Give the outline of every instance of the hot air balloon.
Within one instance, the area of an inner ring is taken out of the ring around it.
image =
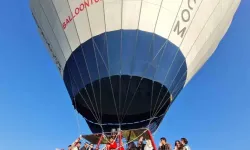
[[[235,13],[240,3],[240,0],[31,0],[31,7],[32,13],[37,25],[41,36],[61,74],[72,101],[74,107],[86,121],[90,129],[94,133],[110,132],[113,128],[119,128],[122,130],[131,130],[135,129],[146,128],[153,132],[158,128],[167,111],[178,95],[187,84],[213,53],[228,29]]]

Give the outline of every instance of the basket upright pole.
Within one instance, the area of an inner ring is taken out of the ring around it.
[[[103,133],[99,139],[98,143],[96,147],[96,150],[98,150],[100,145],[103,138]]]
[[[147,130],[152,144],[154,149],[155,150],[157,150],[157,148],[153,138],[152,134],[150,130]]]
[[[122,142],[122,131],[119,131],[119,150],[121,150]]]

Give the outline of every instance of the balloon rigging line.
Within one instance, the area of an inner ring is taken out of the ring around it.
[[[90,23],[90,21],[88,13],[88,7],[86,7],[86,13],[88,21],[88,23],[90,31],[92,41],[93,45],[94,52],[96,61],[97,68],[99,79],[100,93],[100,102],[101,100],[101,83],[100,76],[99,67],[97,59],[95,45],[94,46],[95,41],[94,40],[92,31]],[[100,116],[100,120],[102,123],[102,116]],[[80,41],[80,37],[78,33],[79,42]],[[93,85],[92,84],[93,93],[94,91]],[[98,108],[97,104],[96,102],[97,110]],[[69,5],[69,0],[67,0],[68,2]],[[75,27],[77,30],[76,26],[76,24]],[[74,23],[75,24],[75,20]],[[90,76],[91,78],[91,75]],[[95,97],[95,94],[94,95]]]
[[[94,116],[95,117],[97,122],[99,122],[99,120],[97,116],[97,114],[92,103],[92,100],[91,100],[87,89],[86,88],[85,86],[84,88],[86,91],[88,97],[93,108],[94,113],[95,111],[95,116],[93,112],[92,112]],[[76,65],[79,73],[80,73],[81,81],[83,82],[84,86],[85,84],[82,78],[81,73],[78,66],[75,58],[73,54],[72,54]],[[56,15],[60,21],[60,19],[58,13],[54,4],[52,0],[52,2],[53,6],[55,11],[57,15]],[[70,47],[70,44],[65,32],[63,32],[66,38],[69,45]],[[80,90],[79,89],[80,93],[80,94],[83,99],[84,100],[85,100],[82,95]],[[85,59],[85,55],[83,54],[86,65],[87,66],[86,60]],[[71,50],[73,53],[72,49]],[[91,112],[91,109],[90,110]]]
[[[112,83],[110,76],[109,78],[110,83],[112,91],[114,103],[116,111],[119,124],[120,126],[125,117],[130,106],[140,86],[141,82],[144,77],[142,77],[133,95],[132,100],[130,100],[129,106],[126,110],[125,115],[123,112],[122,122],[119,117],[121,100],[121,82],[122,60],[122,19],[123,3],[122,1],[121,12],[121,32],[120,63],[120,67],[119,90],[119,114],[118,112],[114,95]],[[170,98],[167,99],[161,107],[161,104],[166,96],[169,92],[169,89],[161,100],[159,104],[155,111],[155,108],[158,102],[159,97],[163,87],[162,85],[155,104],[153,111],[152,110],[152,104],[153,94],[151,96],[150,119],[152,119],[149,123],[151,122]],[[96,112],[92,103],[86,87],[84,87],[89,98],[91,104],[95,113],[92,112],[89,106],[82,95],[80,90],[78,89],[80,94],[82,98],[85,102],[88,107],[102,129],[103,131],[102,124],[100,123],[102,116],[102,111],[101,112],[101,116],[98,110],[95,93],[92,82],[91,83],[92,89],[97,109],[97,112]],[[202,29],[199,33],[193,44],[189,50],[185,59],[180,66],[176,75],[172,81],[171,79],[170,90],[176,78],[179,73],[181,68],[195,45],[202,32],[205,28],[211,17],[218,5],[222,1],[219,1],[207,20]],[[88,14],[88,10],[86,8],[87,17],[91,35],[96,62],[99,79],[99,85],[101,86],[101,82],[98,61],[95,50],[95,45],[103,61],[106,68],[107,68],[103,59],[102,55],[99,50],[95,42],[93,37]],[[66,61],[66,57],[59,42],[47,16],[41,3],[39,0],[40,5],[49,24],[57,41],[57,42],[61,49],[62,54]],[[163,83],[164,84],[167,78],[168,74],[171,69],[174,62],[182,44],[188,32],[186,32],[181,42],[177,52],[176,52],[173,60],[168,70]],[[91,80],[90,74],[81,43],[79,34],[77,30],[75,21],[73,18],[75,28],[84,58],[90,80]],[[137,51],[138,36],[141,12],[143,0],[142,0],[141,5],[138,24],[137,29],[136,41],[135,46],[135,51]],[[154,29],[154,32],[152,36],[152,40],[150,45],[149,52],[150,52],[152,41],[154,45],[155,32],[157,24],[160,11],[162,6],[160,6]],[[173,96],[175,92],[177,86],[179,90],[173,98],[174,101],[175,97],[182,88],[179,89],[179,84],[182,78],[187,73],[188,67],[185,72],[175,86],[173,90]],[[166,49],[166,42],[168,45],[168,40],[161,46],[165,47],[163,51],[155,72],[154,75],[154,79],[159,66],[161,60]],[[108,41],[106,33],[106,22],[105,18],[104,1],[103,3],[104,20],[105,26],[105,35],[107,43],[107,57],[108,55]],[[131,80],[132,78],[133,67],[131,67],[131,73],[129,82],[125,101],[124,105],[125,105],[127,98]],[[203,1],[199,4],[198,9],[197,9],[193,18],[188,26],[187,30],[188,31]],[[73,86],[72,82],[71,77],[70,78],[73,98],[75,105],[77,111],[77,107],[75,98],[73,92]],[[79,67],[73,54],[72,54],[76,65],[83,83],[85,85],[80,72]],[[217,26],[213,30],[210,34],[213,35],[216,29],[225,18],[223,17]],[[70,49],[73,53],[69,40],[64,30],[64,34],[68,42]],[[182,3],[181,3],[172,27],[172,29],[179,13]],[[160,48],[158,52],[151,62],[148,66],[149,67],[150,65],[160,52],[162,48]],[[135,62],[136,52],[134,52],[133,59],[131,63],[133,65]],[[55,11],[59,20],[60,20],[59,16],[53,1],[52,1]],[[206,56],[206,55],[215,43],[216,39],[213,44],[203,56],[202,58]],[[78,126],[78,130],[80,130],[80,125],[78,116],[77,115]],[[108,73],[110,75],[110,71],[109,58],[108,59],[108,67],[109,65]],[[171,101],[163,116],[164,116],[172,103]],[[195,59],[201,51],[200,49],[195,56]],[[72,14],[70,6],[69,1],[67,0],[69,8]],[[211,37],[203,44],[202,49]],[[198,63],[193,71],[194,71],[198,68],[199,64]],[[76,83],[74,78],[69,69],[69,72],[73,78],[74,82]],[[100,107],[102,110],[101,100],[101,95],[100,98]],[[154,81],[153,78],[152,92],[153,93]],[[101,88],[100,86],[100,96],[101,94]],[[163,0],[162,0],[160,5],[162,5]],[[230,7],[227,10],[228,13]],[[171,34],[170,31],[169,38]],[[76,84],[77,88],[79,86]],[[125,106],[123,110],[124,113]],[[159,127],[155,130],[157,131]],[[151,115],[153,115],[153,119]],[[183,81],[186,82],[186,80]],[[104,43],[105,45],[105,40]]]
[[[81,78],[81,81],[83,82],[84,86],[85,84],[82,78],[81,73],[78,66],[74,55],[72,54],[72,55],[74,59],[74,61],[76,65]],[[98,118],[97,115],[97,114],[92,103],[87,89],[86,88],[85,86],[84,90],[85,88],[88,98],[89,98],[94,111],[96,116],[96,118]],[[69,47],[72,53],[73,51],[74,50],[72,50],[68,39],[65,32],[63,32],[65,36],[65,38],[66,38],[69,45]],[[53,5],[55,11],[57,15],[55,15],[59,18],[57,19],[60,20],[58,13],[54,4],[53,1],[51,1]],[[83,99],[83,97],[81,94],[81,92],[80,90],[80,94]],[[83,53],[83,55],[85,59],[85,55]],[[100,119],[95,119],[98,121]]]
[[[87,62],[85,58],[85,55],[81,42],[78,30],[77,30],[75,21],[73,18],[73,23],[76,33],[81,49],[84,56],[85,61],[86,65],[86,66],[90,80],[91,81],[92,81],[90,72],[88,66]],[[93,85],[92,82],[90,82],[93,93],[94,98],[97,110],[97,113],[99,117],[99,122],[101,119],[101,118],[100,114],[98,110],[97,102],[94,87],[93,89]],[[90,26],[90,22],[87,9],[86,7],[86,13],[89,25],[90,32],[92,41],[93,41],[92,31]],[[99,84],[100,82],[100,77],[99,73],[98,64],[97,62],[95,48],[93,44],[94,53],[96,61],[97,69],[99,77]],[[67,0],[68,7],[71,13],[72,14],[73,14],[71,8],[69,4],[69,1]],[[81,75],[80,69],[79,72]]]
[[[119,112],[118,110],[119,114],[119,123],[122,123],[120,122],[121,120],[120,121],[121,117],[120,119],[121,115],[121,87],[122,89],[121,84],[122,84],[121,80],[122,66],[122,60],[123,44],[123,0],[121,0],[121,32],[120,47],[120,71],[119,86]]]
[[[153,98],[153,94],[154,92],[153,90],[155,81],[155,77],[160,65],[161,61],[166,50],[166,48],[169,43],[171,34],[175,23],[178,17],[180,10],[180,9],[183,4],[183,0],[182,0],[178,10],[176,16],[174,20],[170,31],[167,39],[158,51],[156,55],[151,62],[152,64],[155,58],[156,60],[156,58],[160,51],[161,51],[162,51],[162,55],[161,56],[159,60],[158,61],[155,72],[153,78],[152,93],[151,98]],[[150,117],[152,117],[152,106],[151,104],[150,111]],[[157,100],[155,104],[154,106],[157,105]],[[163,51],[162,50],[163,46],[164,47]],[[146,72],[148,68],[144,71]],[[164,85],[164,82],[163,83]]]
[[[122,114],[124,114],[124,110],[126,105],[126,103],[128,96],[129,89],[131,84],[133,69],[134,60],[136,55],[137,45],[138,40],[139,28],[141,16],[142,6],[144,0],[141,0],[139,14],[137,26],[135,41],[134,50],[135,48],[133,55],[131,65],[130,74],[130,78],[127,90],[125,99],[124,106],[122,113]],[[124,118],[126,117],[123,115],[122,118],[121,122],[123,122]]]
[[[200,60],[204,60],[203,59],[209,51],[207,51]],[[198,68],[199,64],[197,64],[194,70],[192,71],[194,71]],[[215,43],[217,41],[214,41],[214,42],[209,49],[212,48],[212,47]],[[159,127],[157,127],[156,132],[155,130],[154,134],[158,131]],[[177,93],[176,91],[176,96],[178,93],[178,92],[182,89],[179,89]],[[175,93],[175,90],[172,92]],[[164,112],[166,113],[168,111]],[[185,79],[184,82],[186,81]],[[181,81],[180,79],[179,81]],[[222,18],[222,20],[223,20],[223,19]],[[207,41],[206,40],[206,42],[207,42]],[[200,52],[200,51],[199,50],[199,52]],[[195,57],[196,57],[196,56],[195,55]],[[174,95],[174,97],[175,97],[175,96]],[[170,105],[169,106],[170,108]],[[165,114],[164,114],[164,115],[165,115]]]
[[[84,101],[86,105],[89,109],[92,114],[95,118],[98,123],[98,118],[96,117],[92,111],[92,109],[90,109],[90,108],[84,97],[82,95],[80,91],[79,93],[81,97]],[[76,85],[76,87],[79,91],[79,89],[73,76],[73,80]],[[99,125],[101,124],[97,123],[95,124]],[[84,107],[81,103],[78,104],[82,105]],[[86,117],[85,120],[88,120]],[[76,108],[78,111],[77,107]],[[72,75],[71,74],[71,76],[72,76]],[[74,98],[74,97],[73,96],[73,98]]]
[[[39,1],[39,3],[46,18],[50,27],[51,27],[52,31],[55,36],[57,42],[60,47],[62,54],[65,55],[64,54],[61,46],[59,43],[58,38],[57,40],[56,35],[52,27],[47,15],[46,14],[44,10],[44,8],[40,2],[40,0]],[[66,62],[66,57],[64,56],[65,59]],[[55,10],[57,13],[56,9]],[[53,5],[53,2],[52,3]],[[55,8],[55,7],[54,6],[54,8]],[[59,18],[58,17],[58,19],[59,19]],[[65,34],[65,36],[66,36],[66,35]],[[86,89],[85,88],[85,90],[86,90]],[[73,93],[72,92],[72,94],[73,94]],[[97,120],[97,119],[96,118],[96,120]]]
[[[215,28],[213,29],[212,34],[213,35],[215,34],[213,33],[217,34],[215,33],[219,33],[214,31],[217,31],[215,29],[218,27],[220,27],[220,25],[225,18],[224,16],[227,14],[231,7],[229,7],[224,15],[221,20]],[[215,40],[212,45],[211,45],[209,49],[211,49],[214,45],[216,41],[217,40]],[[204,44],[203,44],[202,48],[205,46],[209,39],[208,38]],[[198,66],[200,65],[198,63],[193,71],[195,71]],[[211,51],[208,50],[203,56],[206,56],[207,53]],[[196,54],[195,58],[198,56],[199,52],[202,52],[200,51]],[[178,85],[181,80],[179,80],[178,84],[176,85]],[[203,57],[202,56],[200,60],[202,60]],[[231,4],[232,7],[233,3],[233,1]],[[186,81],[185,79],[184,82]],[[178,92],[177,93],[178,95]]]
[[[121,20],[120,24],[121,22],[120,37],[120,63],[119,78],[119,84],[118,82],[119,86],[119,90],[118,94],[119,92],[118,99],[118,108],[119,124],[121,123],[120,121],[121,111],[120,113],[121,98],[121,80],[122,64],[122,49],[123,51],[122,46],[123,43],[122,42],[123,33],[122,35],[123,31],[122,33],[123,25],[122,27],[123,21],[122,23],[123,17],[123,0],[121,0],[121,11],[120,18],[121,16]]]
[[[42,6],[39,0],[39,3],[41,7],[45,17],[46,17],[46,19],[49,25],[52,30],[54,36],[56,37],[55,33],[52,27],[46,14],[43,7]],[[76,120],[77,124],[78,132],[81,133],[81,130],[78,115],[77,117],[77,113],[75,110],[74,113],[76,116]],[[47,36],[45,40],[45,35],[43,34],[44,30],[42,25],[40,29],[40,27],[37,28],[39,28],[41,33],[44,37],[45,42],[48,44],[49,49],[51,44],[49,43],[47,43],[47,39],[48,41]],[[66,62],[66,58],[62,50],[62,48],[61,50],[63,56],[64,56]],[[59,45],[60,45],[58,41],[59,40],[56,40],[58,44]],[[33,11],[36,13],[36,12],[34,9]],[[61,45],[60,47],[61,48]],[[73,91],[72,92],[73,94]]]
[[[104,59],[95,41],[93,40],[93,42],[96,47],[98,52],[104,64],[105,67],[108,73],[109,72],[109,70],[104,60]],[[101,106],[102,106],[102,102],[101,102],[101,99],[100,99],[101,116],[102,116],[102,107]],[[101,82],[100,82],[100,86],[99,87],[101,88]],[[101,98],[101,93],[100,93],[100,98]],[[100,91],[100,92],[102,92]],[[104,43],[105,44],[105,43]],[[101,122],[102,122],[102,121]]]
[[[169,67],[165,77],[163,81],[163,83],[160,90],[158,95],[157,97],[156,104],[158,103],[158,100],[161,92],[163,88],[163,86],[165,82],[167,79],[169,73],[172,68],[173,65],[175,61],[177,55],[180,51],[180,47],[181,47],[186,36],[191,26],[194,19],[195,18],[196,18],[197,13],[200,8],[201,4],[205,1],[203,0],[202,0],[198,6],[198,8],[197,8],[193,17],[188,25],[187,29],[186,34],[185,33],[182,39],[180,45],[179,43],[179,47],[175,54],[175,55],[170,65],[170,67]],[[164,53],[163,51],[161,58],[163,57],[163,53]],[[156,105],[155,106],[154,104],[154,108],[153,110],[155,109]],[[166,46],[164,50],[165,52],[166,48]]]
[[[41,7],[40,8],[42,8],[42,10],[48,22],[48,23],[52,30],[52,31],[55,37],[56,37],[56,35],[44,10],[43,6],[41,5],[40,0],[39,3]],[[66,57],[64,55],[63,51],[62,51],[61,45],[59,43],[58,39],[56,38],[56,40],[61,50],[62,53],[65,59],[66,62]],[[93,114],[94,117],[96,118],[95,115]],[[91,111],[91,108],[90,111]],[[73,95],[73,93],[72,94]],[[82,97],[84,99],[83,97]],[[93,113],[93,112],[92,112]],[[97,119],[96,120],[97,120]]]
[[[44,13],[48,21],[49,25],[50,23],[47,17],[47,15],[46,15],[45,11],[43,10]],[[42,9],[44,9],[43,6],[41,5],[41,2],[40,4]],[[60,48],[61,48],[61,52],[64,52],[62,50],[61,45]],[[89,108],[90,107],[88,106],[87,102],[85,102]],[[57,38],[57,39],[58,44],[60,45]],[[94,116],[96,120],[99,120]],[[71,71],[68,72],[71,74]],[[83,100],[85,100],[82,96],[82,95],[81,96],[83,98]],[[66,57],[64,56],[66,61]],[[77,106],[75,105],[77,110]],[[93,115],[95,114],[92,112]],[[55,34],[54,31],[53,32]],[[91,109],[90,109],[91,112]],[[82,94],[80,93],[80,94]],[[40,2],[40,1],[39,1]],[[50,25],[51,26],[51,25]],[[73,93],[72,93],[73,94]],[[79,121],[78,122],[79,122]]]
[[[214,10],[219,6],[220,0],[214,8],[209,17],[206,21],[201,30],[197,36],[191,47],[188,52],[186,56],[185,57],[185,58],[179,68],[174,78],[171,82],[169,89],[171,89],[172,86],[174,81],[175,81],[175,79],[179,73],[181,68],[188,57],[190,53],[193,49],[193,47],[196,43],[201,34],[205,28],[207,24],[210,20],[210,19],[213,15],[215,11]],[[157,109],[159,108],[162,102],[164,99],[162,99],[160,103],[160,104],[159,104]],[[165,82],[167,78],[166,77],[163,83],[165,83]],[[182,43],[184,41],[183,39]],[[187,72],[186,70],[185,74]],[[159,93],[158,97],[160,95]],[[156,113],[155,115],[157,115]],[[180,48],[179,49],[180,51]],[[155,110],[155,107],[154,108]]]
[[[136,89],[136,91],[135,91],[131,101],[130,102],[129,107],[127,109],[128,112],[128,109],[130,106],[137,91],[143,78],[144,77],[142,77]],[[178,14],[182,5],[183,1],[183,0],[182,1],[179,8],[177,12],[177,14],[173,23],[171,30],[171,32],[174,25],[174,21],[175,22],[178,16]],[[147,70],[150,64],[150,62],[148,66],[145,70]],[[171,33],[170,31],[168,38],[169,37]],[[144,71],[143,76],[144,74],[144,73],[147,71]],[[151,107],[149,108],[151,109]],[[153,60],[152,59],[152,61],[153,61]],[[152,99],[152,96],[151,97]],[[151,111],[152,110],[150,110],[150,111]],[[125,115],[124,114],[124,116],[125,116]]]
[[[130,100],[129,107],[127,108],[124,117],[126,115],[129,108],[132,102],[139,87],[143,79],[143,77],[141,77],[141,79],[137,87],[135,92],[134,93],[132,97],[132,100]],[[174,21],[175,22],[177,18],[181,7],[183,2],[183,0],[182,0],[178,10],[177,13],[177,14],[173,23],[171,30],[172,31],[174,25]],[[150,62],[148,66],[146,69],[145,69],[143,74],[144,76],[145,70],[147,70],[150,64]],[[171,34],[171,32],[170,32],[168,38]],[[153,63],[154,58],[152,61]]]
[[[118,120],[119,122],[119,114],[118,113],[116,104],[114,95],[112,82],[110,76],[110,70],[108,70],[109,74],[109,78],[112,92],[114,103],[114,105],[115,107]],[[91,34],[92,42],[95,43],[92,33],[91,29],[90,22],[88,15],[88,11],[86,7],[87,19],[88,17],[89,26]],[[106,21],[105,23],[105,35],[106,33]],[[98,50],[99,51],[99,49],[97,45],[95,44]],[[100,52],[99,52],[101,57],[102,58],[103,58]],[[104,13],[104,20],[105,18],[105,11]],[[104,7],[104,1],[103,3],[103,9]],[[100,74],[99,76],[99,82],[100,80]],[[107,39],[107,34],[106,36],[106,41]],[[103,59],[104,65],[105,63]],[[99,63],[97,62],[96,62],[97,64]],[[96,54],[95,57],[96,59]],[[101,90],[101,87],[100,88]]]
[[[225,15],[222,17],[221,21],[217,24],[217,26],[213,29],[212,34],[214,33],[216,28],[219,27],[220,24],[221,24],[222,21],[223,21],[224,17],[226,15],[226,12]],[[204,44],[203,43],[202,50],[205,45],[208,41],[207,39],[206,42]],[[196,54],[195,58],[197,57],[199,52],[202,52],[200,51]],[[230,7],[227,9],[227,13],[230,10]],[[233,2],[231,3],[231,7],[233,5]],[[216,12],[214,11],[212,12],[211,16],[209,18],[212,16],[213,12]],[[205,28],[203,27],[202,31]],[[189,52],[192,50],[192,47]],[[216,9],[218,5],[216,6]],[[166,96],[166,93],[164,97]],[[199,36],[201,35],[199,34]],[[209,52],[209,50],[207,52]],[[186,72],[187,72],[187,69]],[[158,106],[159,107],[160,105]],[[212,46],[210,48],[211,48]],[[214,10],[215,10],[215,9]],[[197,37],[198,38],[198,37]],[[216,41],[215,41],[216,42]],[[193,47],[193,46],[192,46]],[[180,81],[180,80],[179,80]],[[179,82],[178,82],[179,83]],[[177,84],[178,85],[178,84]],[[172,86],[172,85],[171,85]]]
[[[208,52],[209,52],[211,51],[207,51],[203,56],[202,58],[205,57]],[[194,69],[192,70],[195,71],[198,67],[198,66]],[[217,41],[214,41],[214,44],[217,44],[215,42]],[[222,20],[225,19],[224,17]],[[219,24],[218,27],[220,27]],[[213,31],[212,35],[214,33]],[[213,45],[210,47],[211,48]],[[200,66],[202,66],[201,64]],[[197,65],[198,65],[198,64],[197,63]],[[179,85],[179,82],[178,83]]]
[[[105,37],[104,44],[103,42],[104,48],[106,45],[107,62],[108,60],[107,64],[108,62],[107,66],[105,65],[107,69],[107,73],[109,74],[109,78],[110,77],[109,66],[110,68],[109,63],[109,56],[108,49],[107,36],[106,31],[107,33],[106,26],[106,22],[105,9],[105,5],[104,1],[102,1],[103,5],[103,17],[104,21],[103,19],[104,23]],[[101,116],[102,114],[102,103],[101,105]],[[106,64],[104,61],[103,59],[104,64]],[[110,78],[109,79],[110,82]]]
[[[155,33],[158,22],[159,17],[162,7],[163,1],[165,0],[161,0],[161,2],[159,8],[159,9],[155,23],[155,24],[152,36],[152,41],[151,39],[152,42],[150,43],[149,52],[149,56],[151,60],[150,54],[153,43],[154,44],[155,40]],[[152,87],[151,96],[151,100],[150,104],[151,102],[150,109],[151,109],[153,99],[153,91],[154,87],[153,89],[154,85],[154,81],[152,81]],[[154,53],[154,46],[153,47],[152,52],[152,57]],[[151,110],[150,111],[150,117],[151,115]]]
[[[205,24],[204,25],[202,29],[194,42],[191,48],[190,48],[188,53],[186,57],[185,58],[185,59],[179,69],[176,75],[172,81],[171,85],[170,83],[170,88],[169,88],[170,90],[173,84],[173,80],[174,81],[179,72],[181,67],[185,61],[188,56],[189,56],[189,52],[191,51],[193,47],[200,35],[207,24],[207,23],[210,19],[210,18],[212,15],[214,11],[212,11],[212,12],[209,17]],[[156,113],[154,113],[154,116],[156,116],[165,104],[167,101],[168,103],[169,98],[161,107],[161,103],[162,103],[164,99],[167,94],[167,92],[162,99],[156,110]],[[217,7],[219,3],[217,3],[216,7],[213,9],[215,10]],[[186,68],[186,72],[183,73],[183,76],[186,74],[187,70]],[[179,81],[182,79],[181,77]],[[178,83],[177,85],[174,87],[177,87]],[[155,106],[154,109],[155,111]],[[159,108],[160,106],[160,110]]]
[[[76,108],[75,111],[74,111],[76,116],[76,120],[78,128],[79,135],[80,133],[81,135],[81,129],[79,119]],[[77,104],[75,98],[76,97],[72,97],[73,101],[74,99],[74,104],[77,109]],[[73,90],[73,85],[71,81],[71,87],[72,93],[74,93]]]
[[[110,86],[112,94],[113,101],[115,106],[117,116],[118,122],[120,122],[119,113],[118,115],[115,99],[114,92],[112,83],[110,75],[110,69],[111,71],[109,56],[109,48],[108,44],[107,29],[106,19],[105,12],[105,2],[103,1],[102,0],[103,4],[103,12],[104,20],[105,30],[105,34],[106,46],[107,50],[108,66],[108,70],[109,78],[108,76],[109,80]]]

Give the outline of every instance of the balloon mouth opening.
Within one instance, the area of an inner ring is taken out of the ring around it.
[[[150,79],[144,78],[138,76],[122,75],[116,75],[108,77],[102,78],[99,80],[94,81],[86,86],[80,90],[72,100],[73,105],[78,112],[83,116],[93,133],[98,128],[101,123],[105,129],[103,130],[111,131],[112,128],[116,128],[120,126],[122,130],[129,129],[133,128],[136,129],[148,126],[150,122],[154,122],[158,120],[162,120],[168,107],[169,107],[172,100],[172,96],[166,87],[160,83],[155,81],[154,82]],[[97,132],[99,132],[99,128]]]

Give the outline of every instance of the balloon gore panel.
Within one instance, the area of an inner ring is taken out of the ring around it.
[[[173,92],[179,92],[183,87],[185,82],[187,69],[184,57],[178,47],[166,39],[148,32],[138,30],[119,30],[105,33],[98,35],[80,45],[72,54],[66,63],[64,71],[64,81],[72,99],[73,104],[78,111],[87,121],[93,133],[101,132],[101,127],[97,124],[102,122],[104,131],[109,131],[113,128],[118,127],[121,122],[121,129],[134,129],[146,127],[150,124],[159,125],[156,122],[162,119],[166,111],[172,100],[171,96],[178,95]],[[151,119],[154,115],[155,119]],[[151,39],[154,37],[153,42]],[[123,36],[121,39],[121,33]]]

